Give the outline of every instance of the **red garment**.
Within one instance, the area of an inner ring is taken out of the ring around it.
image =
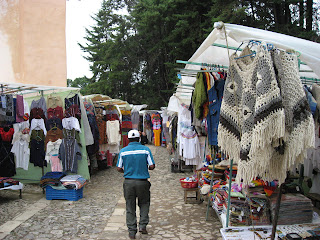
[[[29,120],[31,124],[31,120],[35,118],[36,119],[44,119],[44,121],[46,121],[46,117],[45,116],[42,108],[33,108],[32,110],[31,108],[30,116]]]
[[[131,130],[132,128],[132,122],[130,121],[123,121],[121,124],[121,128],[123,132],[127,132]]]
[[[109,152],[109,149],[106,154],[107,156],[107,166],[112,166],[113,164],[113,158],[112,153]]]
[[[47,111],[47,115],[49,120],[50,119],[54,117],[60,118],[62,120],[64,116],[63,115],[63,108],[59,106],[58,106],[54,108],[49,108]]]
[[[12,141],[13,133],[14,135],[14,130],[15,129],[11,128],[7,131],[4,130],[4,128],[0,128],[0,132],[2,141],[10,142]]]
[[[128,135],[122,135],[122,147],[126,147],[129,143]]]

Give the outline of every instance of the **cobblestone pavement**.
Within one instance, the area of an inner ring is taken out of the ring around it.
[[[128,239],[128,232],[125,223],[125,201],[123,197],[122,188],[123,176],[113,167],[108,169],[98,171],[84,188],[83,198],[77,201],[57,200],[46,200],[41,188],[37,185],[25,185],[21,200],[18,191],[0,191],[0,228],[0,239],[8,240],[33,239],[41,240],[62,239],[89,239]],[[147,228],[149,233],[148,235],[137,234],[137,239],[178,239],[187,240],[195,239],[218,240],[222,239],[219,232],[221,225],[211,208],[208,220],[206,222],[206,201],[199,204],[184,204],[184,192],[179,182],[180,178],[191,176],[191,173],[171,173],[170,158],[165,148],[148,145],[153,153],[156,164],[156,170],[150,171],[151,193],[150,222]]]

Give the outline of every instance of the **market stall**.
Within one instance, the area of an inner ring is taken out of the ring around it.
[[[180,157],[184,159],[186,151],[183,147],[186,135],[188,140],[193,136],[203,136],[208,142],[203,153],[198,154],[200,143],[193,144],[193,150],[201,160],[205,173],[211,173],[206,176],[206,189],[210,192],[215,189],[212,199],[208,199],[208,210],[211,203],[226,228],[231,224],[254,225],[258,222],[270,224],[263,208],[268,200],[264,200],[266,193],[262,194],[263,198],[250,198],[249,191],[241,192],[257,178],[267,183],[267,187],[271,188],[271,181],[276,180],[281,192],[281,187],[288,186],[285,181],[288,177],[287,172],[296,168],[301,172],[299,164],[312,162],[313,166],[307,169],[315,169],[319,161],[308,149],[316,147],[315,142],[318,138],[318,119],[307,109],[316,110],[318,86],[313,84],[319,81],[320,72],[316,66],[320,63],[319,54],[319,44],[277,33],[231,24],[216,23],[213,31],[189,60],[176,62],[186,64],[185,68],[179,70],[180,81],[175,94],[170,98],[168,110],[177,113],[176,138]],[[281,194],[276,194],[276,200],[270,201],[273,208],[273,240],[279,213]],[[214,175],[221,175],[217,154],[224,155],[226,161],[225,178],[214,182]],[[296,198],[302,197],[304,206],[309,206],[309,214],[306,218],[310,224],[311,200],[304,196],[300,186]],[[318,176],[312,175],[313,191],[319,192]],[[256,215],[262,214],[261,218],[254,219],[251,208],[260,204]],[[314,156],[306,159],[307,153]],[[193,160],[196,155],[191,155]],[[302,83],[308,86],[303,87]]]
[[[37,183],[45,173],[53,171],[64,171],[70,174],[79,174],[86,179],[90,179],[88,167],[86,146],[93,143],[93,139],[88,122],[81,95],[78,88],[55,87],[24,84],[16,84],[0,83],[2,92],[1,109],[1,113],[3,117],[1,122],[3,130],[2,139],[2,147],[6,149],[7,154],[1,163],[1,177],[11,177],[25,183]],[[69,142],[74,146],[72,156],[67,154],[69,147]],[[64,145],[64,151],[59,148]]]

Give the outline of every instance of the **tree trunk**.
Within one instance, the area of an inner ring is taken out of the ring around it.
[[[308,31],[312,31],[313,15],[313,0],[307,0],[306,11],[306,30]]]
[[[273,10],[274,8],[274,17],[275,23],[275,27],[277,30],[282,23],[281,12],[281,4],[277,3],[274,3]]]
[[[302,27],[304,26],[304,17],[305,13],[303,12],[305,12],[304,5],[304,0],[300,0],[299,3],[299,26]]]

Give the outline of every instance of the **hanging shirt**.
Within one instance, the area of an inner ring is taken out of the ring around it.
[[[62,107],[63,105],[62,100],[60,96],[56,96],[52,94],[50,94],[47,98],[47,107],[48,109],[53,108],[55,108],[59,106]]]
[[[19,138],[19,139],[14,142],[12,147],[11,152],[14,153],[14,154],[16,158],[16,168],[23,168],[24,170],[28,170],[29,161],[30,155],[30,150],[29,146],[30,136],[27,134],[22,134],[22,132]]]
[[[29,122],[30,121],[33,119],[45,119],[46,121],[46,117],[44,113],[42,108],[32,108],[30,114]]]
[[[58,139],[58,140],[54,142],[50,141],[47,143],[46,147],[46,151],[45,160],[51,164],[52,165],[51,161],[50,163],[51,157],[52,156],[58,156],[59,152],[59,149],[62,142],[62,139]]]
[[[121,136],[119,132],[120,130],[120,124],[118,120],[114,120],[116,121],[107,121],[107,127],[106,132],[108,139],[108,143],[111,144],[119,144],[119,143],[121,140]]]
[[[45,160],[45,150],[44,141],[39,139],[31,139],[30,142],[30,163],[33,163],[35,167],[36,166],[43,167],[43,166],[47,166],[47,162]]]
[[[63,108],[59,106],[58,106],[54,108],[48,108],[47,112],[48,118],[49,119],[54,118],[54,117],[58,118],[62,120],[64,116],[63,115]]]
[[[42,129],[44,133],[45,136],[47,133],[44,121],[44,119],[33,119],[31,120],[31,124],[30,131],[31,131],[35,129],[36,130],[38,130]]]
[[[34,108],[40,108],[42,109],[45,116],[46,118],[47,116],[47,109],[46,102],[44,97],[41,97],[41,98],[37,100],[33,100],[31,104],[31,111]]]
[[[49,141],[54,142],[55,142],[59,139],[62,139],[63,137],[63,131],[61,129],[58,128],[54,129],[50,129],[47,133],[45,140],[45,145],[46,147]]]
[[[78,160],[82,160],[81,150],[76,140],[74,139],[63,139],[59,149],[59,154],[58,158],[61,160],[63,167],[63,171],[69,171],[75,173],[77,173],[78,169]]]
[[[62,122],[63,121],[59,118],[55,117],[52,118],[47,120],[46,122],[46,126],[47,130],[49,130],[56,127],[56,128],[63,129]]]
[[[198,161],[201,159],[200,152],[200,147],[199,140],[197,134],[194,130],[189,129],[185,129],[181,134],[180,143],[180,147],[179,152],[180,156],[182,156],[185,161],[187,160],[191,161],[192,159],[193,163],[188,165],[198,165]],[[197,164],[192,164],[194,163],[196,163]]]
[[[74,117],[70,117],[68,118],[63,118],[62,120],[62,124],[63,128],[70,130],[74,129],[73,128],[78,131],[81,132],[81,131],[78,119]]]

